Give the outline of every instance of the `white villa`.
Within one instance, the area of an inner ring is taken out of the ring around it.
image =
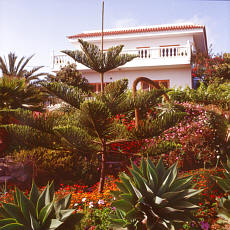
[[[138,55],[138,57],[126,64],[118,68],[105,73],[104,78],[105,84],[119,79],[126,78],[129,80],[129,88],[131,88],[134,80],[138,77],[147,77],[168,87],[177,87],[182,86],[183,88],[188,85],[189,87],[193,87],[191,72],[191,54],[194,52],[201,52],[206,53],[208,52],[205,26],[193,24],[174,24],[170,25],[165,25],[142,27],[138,27],[104,30],[104,50],[112,46],[123,44],[124,47],[122,52],[132,54]],[[101,31],[89,31],[86,32],[67,37],[70,42],[74,45],[75,49],[81,49],[80,45],[78,41],[79,38],[97,45],[100,47],[101,41]],[[79,63],[77,63],[77,68],[90,83],[95,86],[95,91],[100,91],[100,79],[99,74]],[[54,53],[52,57],[52,71],[56,72],[62,67],[75,61],[69,57],[61,53],[57,54]],[[141,87],[144,89],[150,88],[148,84],[142,82]]]

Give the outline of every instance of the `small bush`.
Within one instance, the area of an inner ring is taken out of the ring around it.
[[[64,179],[71,183],[77,180],[81,180],[81,182],[88,185],[93,184],[98,180],[98,161],[95,159],[91,159],[91,161],[72,152],[61,150],[52,150],[44,148],[39,147],[34,149],[28,150],[21,150],[14,153],[14,157],[15,161],[25,162],[32,161],[34,166],[34,174],[36,175],[36,179],[39,184],[45,184],[49,180],[53,179],[57,182],[61,183]]]

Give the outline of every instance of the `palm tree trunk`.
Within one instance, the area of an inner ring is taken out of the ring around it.
[[[102,145],[101,165],[101,171],[99,185],[99,190],[98,188],[99,193],[102,193],[103,191],[105,179],[105,166],[106,150],[106,146],[104,142]]]
[[[101,87],[101,91],[103,95],[104,93],[104,73],[100,73]]]

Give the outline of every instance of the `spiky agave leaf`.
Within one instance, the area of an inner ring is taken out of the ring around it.
[[[224,169],[224,174],[225,178],[220,177],[216,176],[212,176],[214,177],[212,178],[216,180],[216,182],[221,189],[225,192],[229,192],[230,190],[230,160],[229,156],[227,156],[227,160],[226,164],[222,164]]]
[[[69,209],[71,199],[70,195],[58,200],[54,196],[54,187],[53,183],[48,183],[46,187],[42,192],[38,192],[37,186],[33,183],[30,193],[29,199],[23,193],[23,192],[16,188],[15,191],[16,194],[15,197],[18,197],[13,204],[9,203],[2,203],[2,207],[0,210],[0,215],[5,217],[0,220],[0,225],[1,229],[6,229],[35,230],[53,230],[58,229],[62,227],[61,229],[68,229],[69,226],[73,226],[77,224],[81,219],[84,216],[81,214],[74,213],[75,209]]]
[[[192,186],[190,182],[191,178],[178,178],[177,173],[177,164],[172,165],[172,166],[166,170],[161,159],[156,166],[148,159],[146,161],[142,160],[141,166],[138,168],[133,162],[130,171],[132,175],[131,177],[123,173],[120,177],[122,181],[117,184],[120,191],[116,192],[116,200],[112,205],[117,208],[117,210],[122,212],[122,216],[117,213],[117,215],[112,217],[117,224],[124,227],[124,223],[128,220],[131,210],[135,213],[134,218],[141,226],[144,218],[147,218],[147,224],[148,229],[178,229],[177,225],[179,224],[193,219],[191,211],[199,207],[192,203],[192,198],[202,192],[191,188]],[[133,229],[139,229],[132,225]]]

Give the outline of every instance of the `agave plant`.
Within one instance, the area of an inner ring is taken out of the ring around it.
[[[230,196],[226,197],[228,198],[221,197],[223,198],[217,198],[218,204],[218,212],[217,216],[221,218],[221,219],[217,221],[220,223],[230,223]]]
[[[214,178],[216,181],[216,182],[221,189],[225,192],[229,192],[230,190],[230,160],[228,156],[227,157],[227,163],[225,164],[223,164],[224,170],[225,168],[224,174],[225,178],[223,178],[215,176]]]
[[[193,198],[202,191],[200,190],[196,190],[192,188],[191,177],[178,178],[177,163],[176,163],[167,169],[164,166],[162,159],[160,159],[156,167],[150,159],[144,160],[143,159],[139,168],[131,161],[132,167],[130,170],[131,176],[124,173],[120,174],[121,182],[117,182],[117,185],[120,191],[115,191],[114,194],[116,200],[112,204],[116,209],[116,214],[111,216],[111,221],[112,225],[121,226],[131,230],[134,229],[157,229],[178,229],[180,225],[187,221],[193,220],[192,211],[199,207],[193,204]]]
[[[56,200],[55,197],[54,187],[53,183],[47,185],[45,189],[40,193],[34,182],[33,184],[28,199],[24,194],[24,193],[17,188],[15,188],[14,199],[14,203],[6,203],[2,202],[2,206],[0,209],[0,215],[2,219],[0,221],[0,229],[9,230],[46,230],[65,229],[64,226],[68,226],[71,224],[76,224],[81,218],[81,214],[74,214],[75,209],[68,209],[71,199],[71,194],[68,195],[60,200]]]

